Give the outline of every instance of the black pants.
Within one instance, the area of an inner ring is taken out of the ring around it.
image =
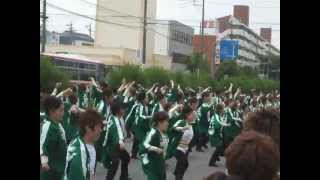
[[[224,152],[224,146],[222,145],[217,147],[216,148],[211,157],[209,163],[209,165],[212,165],[216,163],[217,160],[218,162],[219,156],[223,156]]]
[[[121,171],[120,180],[126,180],[128,177],[128,165],[130,160],[130,156],[126,150],[118,150],[113,154],[111,156],[112,164],[109,170],[108,171],[106,178],[106,180],[113,180],[114,177],[117,171],[119,164],[120,159],[121,161]]]
[[[197,145],[197,149],[200,149],[208,143],[209,139],[208,135],[205,133],[199,133]]]
[[[175,154],[176,155],[174,155],[177,160],[176,167],[174,172],[175,178],[176,176],[175,180],[183,180],[183,177],[189,165],[188,160],[188,154],[186,154],[183,152],[179,150],[177,150]]]
[[[139,143],[138,139],[134,136],[133,142],[132,149],[131,153],[132,157],[137,157],[138,150],[139,144]]]

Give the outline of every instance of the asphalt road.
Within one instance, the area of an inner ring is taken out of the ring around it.
[[[189,155],[189,166],[184,176],[184,180],[202,180],[206,176],[216,171],[225,171],[225,159],[221,157],[221,161],[216,163],[218,167],[208,167],[209,160],[214,149],[209,147],[208,149],[204,149],[206,152],[196,152],[195,149]],[[129,176],[134,180],[146,180],[146,177],[142,169],[140,160],[131,159],[129,166]],[[177,159],[173,158],[167,161],[168,166],[167,169],[167,180],[175,180],[173,173],[176,164],[176,160]],[[105,180],[105,178],[107,171],[102,165],[98,164],[96,174],[95,180]],[[121,169],[119,163],[117,174],[114,180],[118,180],[120,173]],[[131,153],[131,143],[129,143],[127,148]]]

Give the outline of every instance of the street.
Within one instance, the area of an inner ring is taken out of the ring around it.
[[[208,149],[204,149],[206,152],[196,152],[194,147],[193,151],[189,155],[189,166],[184,176],[184,180],[202,180],[206,176],[216,171],[225,171],[225,167],[224,165],[225,159],[221,157],[221,161],[216,163],[218,167],[209,167],[208,164],[214,148],[209,147]],[[132,159],[129,165],[129,173],[130,177],[134,180],[145,180],[146,178],[145,174],[144,174],[142,169],[140,160]],[[168,166],[167,171],[167,180],[175,180],[173,173],[176,164],[176,160],[177,159],[173,158],[167,161]],[[106,175],[107,171],[101,164],[98,164],[97,167],[95,180],[104,180]],[[118,170],[116,175],[115,180],[119,179],[121,169],[119,164]],[[128,146],[129,152],[131,151],[131,142]]]

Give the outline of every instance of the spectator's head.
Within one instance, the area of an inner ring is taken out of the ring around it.
[[[99,137],[102,130],[102,125],[103,127],[102,120],[102,116],[96,111],[92,109],[88,109],[84,112],[80,113],[79,119],[79,123],[80,127],[79,133],[81,137],[85,137],[91,143],[93,143],[98,140]]]
[[[50,118],[52,120],[57,121],[61,121],[63,117],[64,113],[64,106],[61,100],[57,98],[54,96],[49,96],[44,99],[43,104],[45,112]]]
[[[161,132],[165,132],[167,129],[169,124],[168,121],[169,117],[167,113],[162,111],[158,112],[157,112],[153,115],[153,119],[155,123],[155,127],[157,127]]]
[[[111,104],[113,100],[113,93],[111,89],[107,88],[103,90],[102,94],[104,98],[105,102],[108,102],[106,103]]]
[[[194,114],[195,116],[194,111],[190,106],[184,106],[182,111],[182,115],[183,119],[190,123],[194,120]]]
[[[218,171],[204,178],[203,180],[226,180],[227,178],[227,176],[224,172]]]
[[[210,96],[209,92],[206,92],[202,93],[202,96],[203,102],[209,102],[210,98]]]
[[[278,147],[270,137],[259,133],[254,131],[246,131],[248,132],[243,132],[235,138],[233,142],[229,145],[225,152],[226,162],[228,173],[232,176],[239,176],[243,179],[248,180],[271,180],[276,177],[279,169],[280,161],[280,157]]]
[[[263,109],[256,112],[249,112],[244,122],[244,131],[246,131],[253,130],[266,135],[271,136],[271,137],[276,143],[280,148],[280,116],[279,112],[269,109],[271,110],[265,110]]]

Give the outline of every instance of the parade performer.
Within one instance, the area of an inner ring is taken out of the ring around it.
[[[40,144],[40,154],[41,160],[42,170],[40,174],[40,180],[55,180],[62,179],[65,166],[67,147],[66,141],[65,132],[60,122],[62,121],[64,110],[63,104],[60,99],[53,96],[48,96],[44,101],[44,106],[47,116],[41,129]]]
[[[222,156],[224,151],[223,136],[223,128],[229,125],[227,123],[226,125],[226,120],[224,116],[224,105],[220,103],[216,105],[215,112],[212,117],[210,121],[209,132],[208,131],[209,137],[209,139],[212,147],[215,147],[215,150],[211,157],[209,162],[209,166],[216,166],[216,162],[219,158],[219,156]]]
[[[129,180],[128,173],[128,165],[130,160],[130,156],[125,147],[125,139],[126,135],[125,126],[123,118],[124,114],[124,105],[120,102],[116,101],[112,103],[111,108],[112,115],[111,115],[109,120],[107,126],[106,134],[104,140],[102,154],[102,160],[104,167],[108,169],[108,174],[107,172],[106,180],[113,180],[118,168],[119,164],[119,160],[121,160],[121,171],[120,180]]]
[[[95,153],[93,143],[97,141],[99,137],[102,130],[102,117],[99,113],[92,109],[88,109],[80,115],[79,120],[79,136],[75,139],[72,142],[68,147],[67,155],[66,160],[66,166],[63,180],[93,180],[94,171],[95,163]]]
[[[167,113],[163,112],[156,112],[153,117],[155,124],[148,133],[146,137],[143,142],[140,146],[139,153],[141,158],[142,166],[143,170],[147,177],[147,180],[166,180],[166,174],[165,157],[169,139],[165,133],[168,127],[168,117]]]
[[[185,106],[182,112],[182,118],[184,119],[179,120],[174,124],[173,128],[169,130],[168,134],[170,139],[167,152],[167,159],[171,158],[173,155],[177,160],[177,162],[176,167],[174,172],[175,178],[177,180],[182,180],[185,173],[189,165],[188,158],[188,153],[189,145],[193,137],[193,129],[191,124],[194,119],[194,112],[192,108],[188,106]]]

